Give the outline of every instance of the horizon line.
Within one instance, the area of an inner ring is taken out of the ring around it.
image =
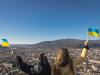
[[[83,40],[83,41],[87,39],[81,39],[71,38],[67,38],[65,39],[60,39],[50,40],[46,40],[35,43],[10,43],[10,45],[17,45],[15,44],[20,45],[27,45],[36,44],[44,42],[48,42],[51,41],[49,42],[60,40],[65,40],[69,39],[78,40]],[[100,39],[96,39],[93,41],[97,40],[100,40]]]

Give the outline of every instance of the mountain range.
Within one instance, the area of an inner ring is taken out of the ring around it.
[[[85,40],[75,39],[59,39],[61,40],[47,41],[42,42],[35,44],[29,45],[30,47],[37,48],[81,48],[83,45]],[[96,48],[100,47],[100,40],[89,40],[89,46],[95,48]]]

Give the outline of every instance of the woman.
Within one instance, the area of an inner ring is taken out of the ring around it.
[[[23,62],[22,58],[20,56],[16,56],[16,60],[15,58],[16,61],[16,64],[20,70],[21,70],[27,74],[30,75],[51,75],[51,71],[50,64],[49,65],[48,60],[46,56],[44,55],[46,54],[41,53],[43,54],[40,54],[39,58],[39,62],[36,63],[36,65],[28,65],[27,63]]]
[[[39,75],[51,75],[51,68],[47,58],[43,52],[42,54],[40,54],[39,58],[39,62],[37,64],[34,68],[34,69],[38,74]]]
[[[76,66],[84,61],[85,61],[85,60],[87,56],[87,50],[89,49],[88,46],[88,42],[87,40],[84,44],[84,47],[80,58],[76,59],[72,59],[69,54],[68,49],[64,48],[62,48],[58,49],[57,56],[56,54],[56,59],[52,67],[52,75],[76,75],[75,68],[76,70]]]

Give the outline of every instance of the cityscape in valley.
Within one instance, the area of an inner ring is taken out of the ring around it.
[[[38,57],[40,53],[45,53],[50,63],[53,63],[55,58],[56,52],[58,48],[68,48],[69,51],[72,58],[76,58],[80,57],[80,55],[82,51],[82,44],[84,41],[84,40],[68,39],[61,39],[63,40],[47,41],[43,42],[33,45],[11,45],[12,48],[14,52],[13,56],[10,51],[10,48],[0,48],[0,75],[27,75],[18,68],[15,63],[15,58],[16,56],[20,56],[24,59],[22,60],[28,64],[32,65],[36,64],[37,60],[38,62]],[[90,50],[89,48],[88,55],[86,61],[81,64],[77,66],[77,73],[81,75],[99,75],[100,73],[100,47],[95,47],[95,44],[99,44],[100,43],[98,39],[98,42],[94,41],[91,41],[89,42],[94,44],[88,44],[90,45]],[[93,46],[92,48],[91,45]]]

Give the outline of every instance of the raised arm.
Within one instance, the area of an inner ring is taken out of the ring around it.
[[[20,70],[21,70],[26,73],[30,75],[32,75],[32,69],[34,69],[34,66],[30,65],[29,65],[23,62],[22,58],[20,56],[16,56],[15,60],[16,64]]]
[[[86,60],[87,56],[87,53],[89,49],[88,45],[88,41],[89,40],[85,41],[83,50],[82,51],[81,56],[75,60],[74,60],[76,65],[78,65]]]

